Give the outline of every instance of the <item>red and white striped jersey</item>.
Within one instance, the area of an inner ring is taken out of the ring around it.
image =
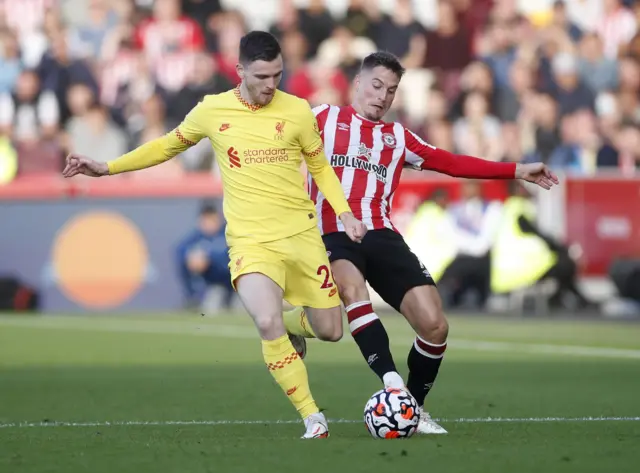
[[[396,230],[391,221],[390,216],[393,197],[399,183],[403,167],[433,170],[456,177],[510,179],[514,177],[515,163],[497,163],[473,157],[456,155],[429,144],[399,123],[373,122],[357,114],[352,106],[319,105],[314,110],[324,145],[325,154],[341,182],[344,192],[352,211],[370,230],[386,228]],[[344,231],[344,226],[310,175],[309,177],[309,193],[316,206],[319,227],[322,234]]]
[[[31,33],[41,28],[44,23],[45,16],[48,9],[58,6],[58,0],[0,0],[0,20],[4,19],[8,27],[16,31],[19,35]]]

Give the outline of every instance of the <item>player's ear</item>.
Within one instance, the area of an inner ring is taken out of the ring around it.
[[[237,63],[236,66],[236,71],[240,79],[243,80],[245,71],[244,72],[244,67],[241,63]]]
[[[354,79],[354,84],[356,92],[359,88],[360,84],[360,74],[357,74]]]

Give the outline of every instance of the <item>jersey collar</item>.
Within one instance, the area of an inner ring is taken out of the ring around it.
[[[234,90],[234,94],[238,101],[249,110],[254,112],[263,108],[263,106],[258,104],[251,104],[244,99],[241,95],[240,89],[240,85],[239,83]]]

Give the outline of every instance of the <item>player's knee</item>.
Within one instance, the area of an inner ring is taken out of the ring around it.
[[[449,326],[448,322],[443,313],[434,324],[433,331],[434,337],[443,342],[447,339],[449,331]]]
[[[323,341],[334,342],[338,342],[343,337],[343,331],[341,323],[340,325],[334,325],[327,327],[322,330],[317,331],[316,335],[319,339]]]
[[[336,342],[342,338],[343,334],[343,329],[341,315],[341,308],[335,307],[336,311],[325,315],[322,325],[315,329],[317,338],[323,341]]]
[[[421,318],[421,322],[419,325],[418,335],[425,340],[434,343],[444,343],[447,339],[449,331],[449,324],[441,308],[438,308],[430,313],[425,313]]]
[[[338,289],[341,299],[346,306],[358,302],[365,300],[368,300],[368,296],[367,292],[366,287],[359,287],[362,285],[349,281],[341,281],[338,285]]]
[[[256,327],[261,337],[267,339],[272,339],[277,337],[285,331],[283,322],[280,317],[277,316],[280,314],[266,315],[258,317],[254,319]]]

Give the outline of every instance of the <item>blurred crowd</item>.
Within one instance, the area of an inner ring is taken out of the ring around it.
[[[630,174],[640,167],[640,33],[640,0],[79,0],[0,0],[0,163],[15,159],[18,174],[59,172],[67,152],[72,151],[101,160],[112,159],[176,126],[203,95],[225,91],[239,83],[235,71],[239,39],[252,28],[272,31],[281,41],[286,66],[281,89],[307,99],[311,103],[348,104],[352,81],[362,57],[380,48],[399,55],[408,70],[388,119],[401,121],[438,147],[465,154],[506,161],[544,161],[557,168],[588,175],[607,170]],[[209,144],[205,141],[169,163],[135,175],[175,174],[216,169]]]

